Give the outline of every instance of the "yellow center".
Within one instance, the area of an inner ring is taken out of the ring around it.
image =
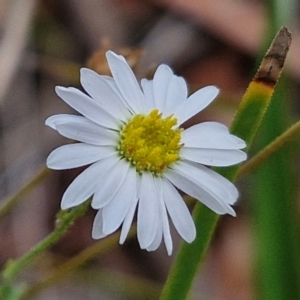
[[[157,175],[163,172],[167,166],[179,159],[179,152],[181,147],[180,142],[182,129],[172,129],[177,123],[177,119],[172,116],[163,119],[161,113],[156,109],[151,111],[149,115],[135,115],[124,127],[120,132],[120,143],[118,148],[120,155],[128,160],[135,167],[138,172],[146,171],[150,171]]]

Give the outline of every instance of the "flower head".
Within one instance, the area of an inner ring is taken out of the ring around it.
[[[183,78],[176,76],[168,66],[160,65],[156,71],[153,80],[142,79],[141,88],[132,71],[123,57],[108,50],[106,56],[113,77],[101,76],[91,70],[85,68],[81,69],[81,83],[87,94],[75,88],[56,87],[56,92],[66,103],[79,112],[82,116],[62,114],[49,117],[45,124],[58,131],[61,135],[80,142],[59,147],[50,154],[47,160],[47,167],[58,170],[90,165],[71,184],[64,193],[61,204],[63,210],[80,204],[93,195],[91,206],[98,210],[93,226],[92,235],[95,239],[104,237],[114,232],[122,225],[120,243],[125,241],[137,209],[137,234],[140,247],[149,251],[157,249],[163,238],[169,255],[173,249],[169,225],[169,217],[179,234],[188,242],[195,240],[196,230],[190,213],[177,188],[195,198],[218,214],[236,214],[231,206],[238,198],[238,191],[232,183],[206,166],[230,166],[246,159],[246,154],[240,150],[246,146],[243,140],[230,134],[225,126],[215,122],[206,122],[195,125],[185,130],[180,127],[184,122],[202,110],[214,100],[219,90],[213,86],[204,87],[188,97],[186,84]]]

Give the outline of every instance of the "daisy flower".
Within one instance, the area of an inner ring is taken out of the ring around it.
[[[54,170],[69,169],[89,165],[69,186],[62,197],[61,208],[66,209],[76,206],[93,196],[91,206],[98,211],[93,224],[92,235],[95,239],[102,238],[114,232],[121,226],[120,243],[124,243],[137,209],[137,236],[141,248],[150,251],[157,249],[163,239],[169,256],[173,248],[169,222],[170,218],[181,237],[189,243],[195,239],[196,233],[194,222],[186,205],[177,189],[197,199],[217,214],[235,214],[232,206],[238,198],[238,191],[232,183],[208,167],[213,166],[224,167],[239,163],[246,159],[246,154],[240,150],[246,146],[243,140],[230,134],[226,126],[216,122],[204,122],[183,130],[182,124],[210,104],[218,94],[218,89],[213,86],[204,87],[188,97],[187,85],[183,78],[176,76],[169,67],[163,64],[158,67],[152,80],[142,79],[140,85],[123,57],[108,50],[106,56],[113,77],[102,76],[89,69],[84,68],[80,69],[80,82],[87,94],[75,88],[56,87],[56,94],[70,106],[81,114],[81,116],[65,114],[53,115],[46,120],[46,124],[57,131],[63,136],[80,142],[62,146],[54,150],[47,158],[47,166]]]

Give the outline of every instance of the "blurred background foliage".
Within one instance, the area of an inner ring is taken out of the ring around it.
[[[297,1],[245,0],[238,1],[194,0],[187,1],[173,0],[61,0],[0,0],[0,7],[0,193],[1,199],[12,194],[45,164],[45,160],[50,151],[64,142],[63,138],[44,126],[45,119],[52,114],[73,112],[54,94],[54,85],[79,86],[79,68],[86,65],[102,74],[109,73],[104,57],[105,50],[110,49],[126,56],[138,77],[150,77],[158,64],[165,62],[187,80],[191,91],[210,84],[218,86],[221,90],[220,96],[206,111],[188,122],[187,126],[203,120],[216,120],[229,125],[240,100],[275,32],[284,24],[293,34],[293,41],[287,60],[284,77],[278,87],[269,111],[255,144],[250,150],[251,156],[271,141],[299,118],[300,44],[299,21],[300,6]],[[237,182],[241,197],[236,205],[237,217],[222,217],[205,262],[195,281],[190,299],[230,300],[267,299],[300,299],[299,264],[299,140],[295,139],[252,174]],[[29,298],[34,299],[157,299],[168,273],[172,258],[167,256],[164,246],[152,254],[140,250],[134,235],[123,247],[116,242],[66,278]],[[53,230],[62,194],[67,186],[80,171],[76,170],[54,172],[27,196],[15,206],[12,212],[0,220],[0,263],[2,267],[9,258],[20,257]],[[48,276],[53,268],[62,266],[79,253],[96,244],[91,238],[91,228],[95,212],[91,210],[79,218],[60,241],[17,278],[20,283],[33,284]],[[174,231],[173,238],[177,248],[181,240]]]

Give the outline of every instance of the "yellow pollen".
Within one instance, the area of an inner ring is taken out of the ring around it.
[[[177,124],[177,120],[174,116],[169,116],[163,119],[161,113],[156,109],[151,111],[149,115],[135,115],[124,127],[120,132],[120,141],[118,149],[121,156],[125,158],[135,167],[138,172],[150,171],[157,175],[163,172],[168,165],[178,160],[181,146],[180,142],[182,129],[172,129]]]

